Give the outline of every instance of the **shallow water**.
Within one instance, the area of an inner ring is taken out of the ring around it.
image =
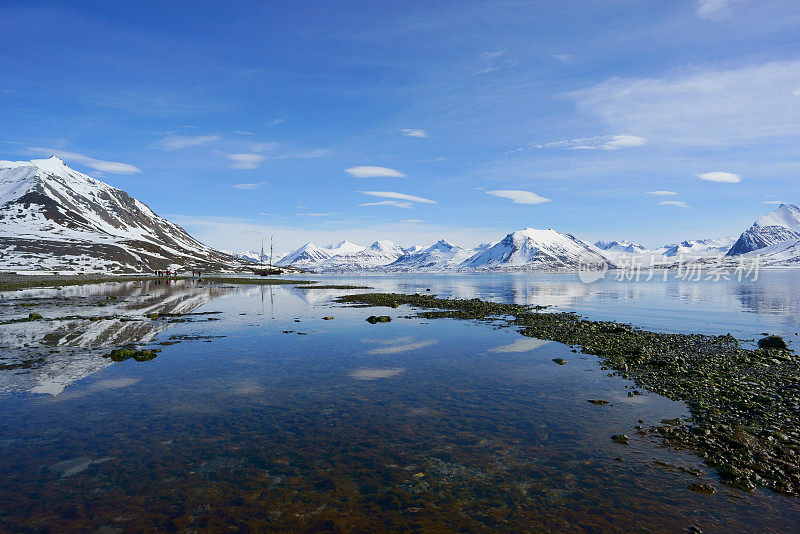
[[[684,405],[647,392],[629,397],[634,385],[600,368],[594,357],[575,353],[561,344],[525,338],[503,324],[413,318],[409,309],[342,308],[329,301],[343,291],[180,282],[173,284],[133,283],[21,291],[3,294],[2,319],[20,318],[35,310],[46,320],[1,325],[0,411],[0,529],[13,531],[115,528],[125,529],[382,530],[556,530],[586,532],[621,530],[681,531],[694,524],[705,532],[793,531],[800,522],[799,501],[763,491],[749,493],[719,484],[717,476],[690,452],[668,449],[634,432],[639,419],[646,428],[666,419],[689,416]],[[484,275],[409,277],[314,277],[326,283],[346,282],[405,292],[431,291],[439,295],[557,306],[597,318],[622,320],[655,330],[725,333],[752,339],[764,331],[795,335],[799,275],[770,271],[748,283],[644,282],[581,284],[574,275]],[[101,356],[113,347],[129,343],[162,350],[154,360],[113,362]],[[687,489],[698,481],[712,484],[718,492],[707,496]],[[377,313],[393,316],[391,323],[368,324],[364,318]],[[611,434],[630,435],[629,446],[612,442]]]

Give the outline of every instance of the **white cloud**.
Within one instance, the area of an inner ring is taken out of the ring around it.
[[[485,52],[481,54],[481,57],[486,60],[490,60],[495,59],[501,57],[505,55],[505,51],[495,51],[491,52]]]
[[[763,201],[760,203],[764,204],[773,205],[778,205],[783,204],[783,202],[778,200],[772,200],[770,201]]]
[[[722,183],[739,183],[741,180],[740,176],[737,174],[725,172],[706,172],[708,173],[697,174],[696,176],[702,180],[715,182]]]
[[[656,196],[673,196],[678,194],[677,192],[662,190],[656,190],[654,191],[648,191],[647,194],[648,194]]]
[[[429,222],[429,221],[418,219],[405,219],[400,221],[401,223],[418,224],[424,224]]]
[[[405,136],[419,138],[427,138],[427,132],[422,129],[401,129],[400,132]]]
[[[299,152],[291,153],[281,154],[274,156],[270,156],[269,159],[277,160],[288,159],[310,159],[322,157],[329,155],[332,151],[329,149],[316,149],[303,152]]]
[[[733,4],[735,0],[697,0],[696,11],[699,18],[706,19],[710,19],[719,18],[727,12],[731,4]]]
[[[687,208],[689,207],[687,203],[683,201],[666,200],[658,202],[658,205],[673,206]]]
[[[600,148],[608,150],[616,150],[622,148],[626,148],[640,146],[646,144],[646,139],[638,136],[621,134],[623,135],[614,135],[611,140],[601,145]]]
[[[221,136],[214,134],[215,135],[193,136],[180,136],[174,135],[170,136],[166,136],[156,141],[153,146],[165,151],[172,151],[203,145],[212,142],[220,140]]]
[[[266,152],[274,149],[278,147],[278,142],[262,142],[260,143],[254,143],[249,145],[252,152]]]
[[[606,150],[614,150],[639,146],[646,144],[647,140],[642,137],[626,134],[620,134],[611,136],[600,136],[581,138],[577,138],[532,145],[533,148],[541,149],[548,148],[561,148],[589,150],[601,149]],[[519,148],[506,153],[509,154],[522,151],[524,149]]]
[[[266,157],[260,154],[227,154],[226,156],[231,162],[229,167],[236,169],[246,169],[244,170],[256,169],[259,165]]]
[[[395,177],[399,178],[406,176],[399,171],[385,167],[371,166],[356,166],[344,170],[345,172],[356,178],[388,177]]]
[[[565,54],[552,54],[551,58],[552,57],[562,62],[567,62],[571,60],[573,55],[564,53]]]
[[[69,152],[43,147],[31,147],[30,150],[35,153],[54,155],[64,160],[78,163],[98,171],[116,174],[133,174],[140,173],[141,169],[133,165],[123,163],[100,160],[81,154]]]
[[[413,202],[433,204],[437,202],[436,201],[429,199],[412,195],[387,191],[357,191],[360,193],[372,196],[379,197],[403,200]]]
[[[331,215],[328,213],[311,213],[305,212],[303,213],[298,213],[297,215],[303,216],[316,217],[323,217]]]
[[[366,203],[362,203],[358,206],[392,206],[400,208],[413,208],[412,203],[408,202],[399,201],[393,200],[388,200],[384,201],[372,202]]]
[[[551,199],[546,198],[532,192],[517,190],[494,190],[490,191],[486,191],[487,194],[512,200],[514,203],[523,204],[539,204],[551,201]]]
[[[800,60],[783,62],[775,62],[722,71],[710,70],[661,78],[613,78],[587,89],[572,93],[579,108],[599,118],[615,129],[632,133],[662,144],[693,145],[726,145],[753,140],[800,134],[800,108],[793,93],[800,85]]]
[[[257,189],[269,183],[263,180],[262,182],[237,184],[233,185],[234,188],[245,190],[252,190]]]
[[[285,122],[286,119],[284,118],[277,118],[273,120],[266,123],[266,126],[275,126],[284,122]]]

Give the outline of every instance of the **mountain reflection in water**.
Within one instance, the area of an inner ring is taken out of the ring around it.
[[[152,342],[173,324],[167,320],[157,320],[152,317],[185,314],[226,293],[229,289],[180,280],[168,283],[164,281],[114,283],[56,289],[39,289],[5,293],[1,301],[5,309],[3,320],[23,318],[34,311],[44,319],[0,325],[2,355],[0,359],[0,392],[29,392],[57,395],[74,382],[97,372],[112,364],[111,359],[101,357],[113,347]]]

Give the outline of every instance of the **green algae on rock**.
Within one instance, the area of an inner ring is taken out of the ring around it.
[[[586,354],[598,356],[602,364],[640,387],[673,400],[685,402],[692,414],[691,423],[665,424],[638,432],[659,437],[666,446],[695,451],[710,467],[716,468],[723,483],[748,490],[761,486],[788,495],[800,495],[800,361],[791,350],[776,348],[745,349],[733,335],[672,334],[646,331],[629,325],[607,321],[592,321],[570,312],[540,312],[534,307],[485,301],[478,299],[442,299],[423,294],[370,293],[341,296],[336,301],[345,304],[394,307],[405,305],[427,309],[416,314],[423,318],[449,318],[493,321],[504,318],[526,336],[561,342]]]

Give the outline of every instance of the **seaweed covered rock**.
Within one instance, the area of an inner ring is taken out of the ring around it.
[[[370,316],[365,320],[371,324],[382,323],[386,323],[391,322],[391,317],[389,316]]]

